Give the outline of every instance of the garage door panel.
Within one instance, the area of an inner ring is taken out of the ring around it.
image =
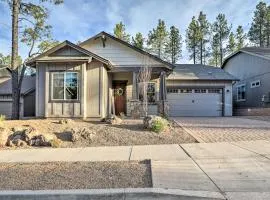
[[[11,118],[12,110],[12,104],[11,100],[10,102],[8,101],[4,101],[6,102],[0,102],[0,115],[5,115],[7,119],[8,118]]]
[[[169,106],[169,110],[170,116],[222,116],[222,94],[220,93],[168,93],[167,97]]]

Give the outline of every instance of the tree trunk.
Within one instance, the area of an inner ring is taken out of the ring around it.
[[[11,63],[11,68],[12,74],[11,72],[12,82],[12,119],[19,119],[20,115],[20,90],[18,80],[19,82],[18,71],[18,22],[19,12],[20,0],[13,0],[12,11],[12,44]]]
[[[201,39],[200,44],[200,56],[201,64],[203,64],[203,43]]]
[[[193,59],[195,65],[196,63],[196,47],[194,45],[193,50]]]

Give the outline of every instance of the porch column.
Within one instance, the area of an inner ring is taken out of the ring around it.
[[[161,115],[166,116],[167,113],[166,112],[165,103],[167,99],[166,81],[166,74],[163,70],[160,74],[160,83],[159,100],[159,106],[160,106],[159,110],[160,114],[163,114]]]
[[[137,75],[138,73],[137,72],[133,72],[133,78],[132,93],[132,99],[138,99],[138,90]]]
[[[159,97],[160,101],[165,101],[167,100],[167,96],[166,83],[166,74],[163,70],[160,74],[160,88]]]

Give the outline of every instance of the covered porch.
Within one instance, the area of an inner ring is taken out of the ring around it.
[[[108,103],[109,101],[108,112],[109,116],[116,115],[124,115],[129,117],[136,118],[140,117],[144,115],[142,108],[142,102],[143,98],[141,94],[140,87],[140,81],[138,78],[141,68],[140,66],[129,67],[125,67],[114,67],[108,71],[109,82]],[[170,71],[167,68],[150,66],[151,70],[151,79],[147,84],[148,114],[155,115],[165,112],[163,108],[167,98],[166,95],[166,75],[168,75]]]

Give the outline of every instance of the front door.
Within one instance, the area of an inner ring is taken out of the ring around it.
[[[115,113],[116,115],[120,115],[120,113],[122,113],[126,114],[126,85],[127,81],[114,81],[113,83],[114,95]]]

